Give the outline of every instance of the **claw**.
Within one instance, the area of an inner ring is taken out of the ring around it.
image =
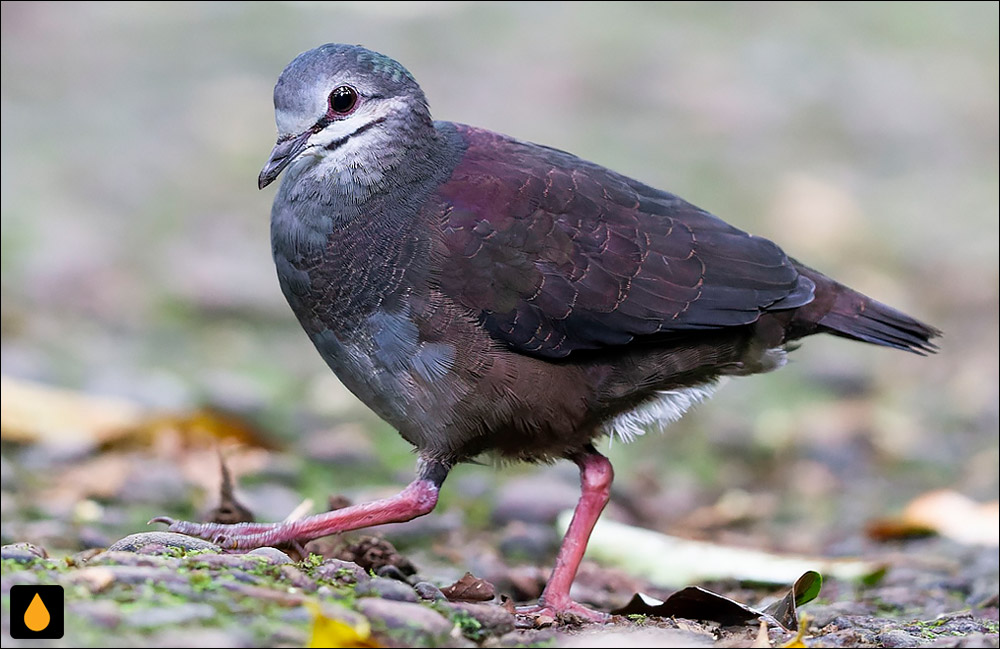
[[[147,526],[156,523],[163,523],[169,526],[173,526],[176,521],[170,517],[164,516],[158,516],[148,521]]]

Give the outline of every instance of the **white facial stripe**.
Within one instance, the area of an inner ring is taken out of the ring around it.
[[[405,103],[398,99],[392,100],[379,100],[363,106],[355,113],[343,119],[333,121],[323,130],[309,138],[309,145],[324,148],[335,142],[358,133],[374,123],[383,119],[395,112],[402,112],[406,110]]]

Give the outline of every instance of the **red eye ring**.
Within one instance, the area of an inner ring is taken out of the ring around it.
[[[335,88],[328,96],[329,112],[330,116],[343,116],[352,112],[358,103],[358,94],[355,89],[346,85]]]

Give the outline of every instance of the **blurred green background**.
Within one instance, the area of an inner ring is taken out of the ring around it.
[[[996,3],[355,3],[4,3],[2,11],[2,373],[179,411],[206,404],[246,413],[292,447],[297,436],[342,422],[362,422],[396,480],[407,480],[412,461],[406,444],[370,414],[336,381],[301,331],[279,292],[270,256],[268,215],[274,190],[257,191],[255,179],[275,140],[270,89],[292,57],[323,42],[354,42],[398,58],[422,83],[435,118],[470,123],[573,152],[689,199],[744,229],[775,240],[792,256],[944,330],[940,354],[923,358],[826,337],[809,339],[787,368],[770,375],[735,381],[665,434],[611,447],[620,492],[698,493],[677,505],[674,516],[735,489],[779,494],[775,517],[855,530],[871,515],[891,511],[924,489],[947,485],[979,498],[998,497],[998,12]],[[497,475],[474,465],[454,472],[504,481],[536,469],[515,468]]]

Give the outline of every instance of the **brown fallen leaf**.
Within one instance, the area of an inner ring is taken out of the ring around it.
[[[979,503],[953,490],[935,490],[921,495],[908,504],[899,517],[880,519],[869,523],[867,530],[869,537],[881,541],[918,537],[936,533],[964,544],[995,546],[1000,545],[1000,502]]]
[[[44,443],[56,445],[100,445],[116,440],[125,435],[138,424],[147,413],[141,405],[123,399],[97,396],[7,376],[0,376],[0,436],[3,440],[21,443]]]
[[[703,588],[695,586],[689,586],[670,595],[666,600],[661,602],[644,594],[638,593],[623,607],[612,611],[612,615],[644,615],[658,617],[676,617],[702,621],[713,621],[725,626],[742,625],[765,616],[763,612],[741,603]]]
[[[471,573],[466,572],[464,576],[454,583],[441,589],[446,598],[451,601],[463,601],[482,602],[492,600],[495,595],[495,587],[490,583],[482,579],[474,577]]]
[[[801,576],[790,589],[786,596],[765,609],[761,610],[697,586],[690,586],[674,593],[663,602],[641,593],[636,593],[626,606],[611,612],[615,615],[639,614],[660,617],[675,617],[703,621],[714,621],[724,626],[745,624],[760,619],[793,631],[799,629],[794,607],[807,603],[818,596],[822,583],[820,574],[810,570]]]

